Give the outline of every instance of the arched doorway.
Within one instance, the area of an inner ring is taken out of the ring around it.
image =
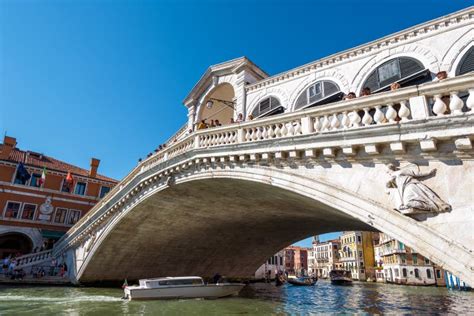
[[[0,258],[4,258],[10,255],[14,256],[18,254],[26,254],[31,252],[33,247],[33,243],[31,239],[27,236],[23,234],[19,233],[7,233],[0,236]]]
[[[227,83],[224,83],[219,85],[207,95],[205,99],[203,100],[198,118],[195,123],[198,124],[204,119],[207,124],[211,125],[211,121],[212,122],[216,123],[216,119],[219,123],[214,125],[227,125],[231,123],[231,120],[234,116],[234,108],[233,101],[235,94],[232,85]]]

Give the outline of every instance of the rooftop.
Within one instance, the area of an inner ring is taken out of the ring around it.
[[[7,158],[1,158],[0,160],[5,161],[16,163],[22,163],[26,166],[41,168],[45,168],[48,170],[52,170],[66,173],[69,172],[73,175],[110,182],[114,183],[114,184],[119,182],[112,178],[107,177],[103,175],[97,174],[96,177],[91,177],[89,173],[90,171],[67,163],[57,159],[38,153],[30,151],[25,151],[18,148],[12,148]],[[0,152],[3,152],[7,146],[3,143],[4,144],[0,144]]]

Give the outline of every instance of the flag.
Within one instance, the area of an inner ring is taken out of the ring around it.
[[[73,178],[70,172],[69,171],[66,177],[66,182],[71,185],[73,182]]]
[[[123,289],[128,286],[127,278],[126,280],[125,278],[123,285],[122,284],[122,289]]]
[[[31,176],[26,169],[23,164],[24,163],[19,163],[17,170],[17,178],[25,182],[29,180],[31,177]]]
[[[41,177],[39,180],[39,184],[40,188],[45,182],[46,176],[46,170],[44,166]]]

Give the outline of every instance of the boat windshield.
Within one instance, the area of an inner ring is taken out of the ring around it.
[[[202,279],[193,278],[191,279],[173,279],[165,280],[153,281],[149,282],[149,286],[152,287],[162,286],[179,285],[202,285],[203,283]]]

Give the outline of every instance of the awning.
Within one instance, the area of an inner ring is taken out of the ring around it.
[[[344,93],[340,91],[339,91],[335,93],[317,101],[310,104],[302,107],[299,109],[297,110],[301,110],[313,107],[327,104],[340,101],[343,99],[344,95]]]
[[[60,231],[42,230],[41,231],[42,237],[45,238],[58,239],[62,237],[65,233],[65,232]]]
[[[283,106],[280,105],[263,113],[258,116],[257,118],[261,118],[266,117],[277,114],[283,113],[284,111],[284,110]]]
[[[431,81],[431,73],[429,69],[424,69],[422,70],[417,72],[406,77],[400,79],[374,91],[372,91],[372,95],[373,94],[381,92],[390,91],[390,86],[394,83],[399,83],[403,89],[403,87],[405,87],[424,83],[430,81]]]

